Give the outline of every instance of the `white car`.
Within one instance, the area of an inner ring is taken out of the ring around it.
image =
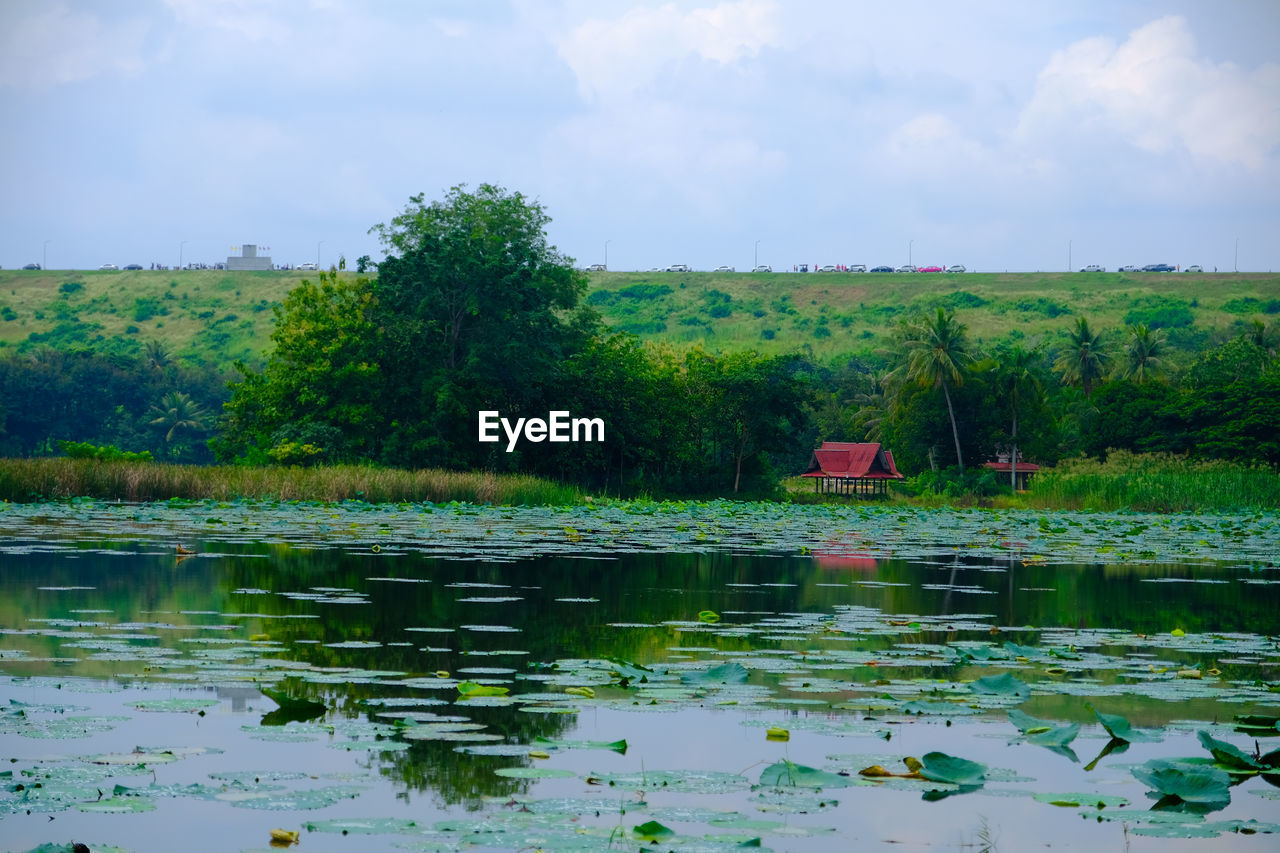
[[[1095,265],[1088,265],[1080,270],[1080,272],[1084,273],[1101,272],[1105,272],[1105,268],[1100,265],[1093,264]]]
[[[667,272],[690,272],[690,267],[685,264],[673,264],[666,269]]]
[[[821,267],[817,272],[836,272],[837,270],[836,265],[828,264]]]
[[[772,273],[773,271],[771,265],[757,265],[753,270],[753,272],[758,273]]]
[[[1119,267],[1118,271],[1122,273],[1130,273],[1139,271],[1138,267],[1134,265],[1127,265]]]
[[[303,263],[298,266],[298,269],[302,271],[314,271],[318,269],[318,264],[309,262],[307,263]]]
[[[606,268],[604,264],[593,264],[587,267],[587,271],[593,272],[606,271]]]
[[[965,265],[952,265],[946,269],[946,272],[952,274],[961,274],[967,271]]]
[[[715,268],[714,272],[735,272],[734,268],[726,265],[722,265],[716,268]]]
[[[1191,273],[1203,273],[1204,271],[1202,266],[1198,265],[1191,265],[1184,270],[1184,272]]]
[[[867,270],[866,266],[862,264],[855,264],[848,267],[848,272],[853,273],[865,273]]]
[[[114,271],[118,270],[118,266],[114,264],[106,263],[99,267],[99,271]]]
[[[915,266],[910,264],[906,265],[903,265],[897,268],[894,272],[901,273],[913,273],[917,271]]]

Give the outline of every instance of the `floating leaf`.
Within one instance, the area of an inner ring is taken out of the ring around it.
[[[652,820],[645,823],[638,825],[633,828],[633,833],[643,840],[651,842],[658,842],[673,837],[675,832],[661,823]]]
[[[970,692],[981,694],[986,694],[1002,696],[1013,696],[1025,699],[1029,697],[1031,692],[1029,685],[1009,673],[983,677],[976,680],[969,685]]]
[[[1127,719],[1121,715],[1105,714],[1089,706],[1103,727],[1113,739],[1129,742],[1147,742],[1159,740],[1158,737],[1142,731],[1133,729]]]
[[[464,698],[479,697],[504,696],[509,693],[509,688],[491,685],[482,685],[472,681],[462,681],[457,686],[458,691]]]
[[[935,751],[922,755],[922,766],[919,771],[920,775],[929,780],[959,785],[981,784],[987,771],[987,765]]]
[[[1217,764],[1230,772],[1239,771],[1249,773],[1258,772],[1266,769],[1266,765],[1229,743],[1214,738],[1206,731],[1200,730],[1198,734],[1199,741],[1212,755]]]
[[[1170,797],[1186,803],[1203,804],[1219,808],[1225,806],[1230,800],[1229,786],[1230,778],[1226,772],[1213,766],[1195,765],[1161,759],[1153,759],[1141,766],[1132,769],[1133,776],[1164,797]]]
[[[682,673],[680,683],[702,685],[745,683],[748,679],[748,669],[735,661],[711,667],[707,670]]]
[[[782,760],[767,767],[762,771],[759,781],[759,785],[774,787],[830,788],[847,787],[854,783],[850,777]]]

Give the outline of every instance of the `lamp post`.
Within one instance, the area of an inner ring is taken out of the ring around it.
[[[317,269],[320,269],[320,257],[321,247],[325,240],[321,240],[317,242],[317,262],[316,260]]]
[[[759,266],[758,261],[758,247],[761,240],[756,240],[755,242],[753,258],[753,270]]]
[[[41,269],[43,270],[47,269],[47,246],[50,240],[44,240],[42,248],[42,264]]]
[[[909,259],[908,266],[913,266],[913,259],[912,255],[913,245],[913,240],[909,240]]]
[[[183,251],[186,244],[191,241],[185,240],[180,242],[180,261],[178,267],[179,270],[183,269],[183,262],[184,256]]]
[[[608,247],[611,240],[606,240],[604,243],[604,266],[605,270],[608,270]]]
[[[1068,263],[1067,272],[1071,272],[1073,267],[1072,260],[1072,242],[1073,241],[1069,240],[1069,244]]]
[[[1238,273],[1238,247],[1239,241],[1238,236],[1235,240],[1235,246],[1233,264],[1233,270]]]

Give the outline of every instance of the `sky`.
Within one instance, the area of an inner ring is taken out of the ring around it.
[[[435,200],[457,185],[495,184],[538,201],[550,217],[549,240],[578,264],[639,271],[683,262],[697,269],[807,264],[963,264],[971,270],[1043,270],[1155,263],[1247,270],[1280,270],[1280,5],[1273,0],[870,2],[851,0],[698,0],[642,3],[601,0],[64,0],[0,1],[0,268],[41,262],[49,269],[223,261],[237,245],[256,243],[278,263],[335,263],[384,253],[370,227],[392,220],[419,192]]]

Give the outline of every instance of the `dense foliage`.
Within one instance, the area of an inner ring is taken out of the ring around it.
[[[149,452],[159,460],[312,466],[338,464],[528,473],[615,494],[769,492],[783,475],[797,473],[820,440],[882,441],[923,491],[985,495],[1006,487],[981,469],[996,456],[1043,464],[1085,455],[1102,460],[1115,449],[1280,466],[1280,366],[1271,329],[1260,319],[1240,323],[1235,337],[1198,328],[1188,303],[1153,297],[1135,301],[1124,329],[1095,326],[1075,315],[1068,330],[1031,340],[1014,327],[995,346],[975,337],[964,320],[988,301],[964,290],[929,303],[925,312],[876,315],[890,345],[874,351],[842,321],[817,320],[824,341],[845,346],[845,354],[821,361],[805,346],[781,354],[640,341],[624,323],[608,328],[596,310],[623,312],[672,298],[686,287],[643,282],[587,295],[587,277],[546,240],[549,217],[537,201],[485,184],[473,191],[457,186],[436,202],[418,195],[389,224],[374,226],[390,253],[373,276],[336,270],[300,282],[276,309],[271,352],[262,368],[244,364],[228,391],[224,379],[189,358],[175,359],[158,340],[138,345],[131,354],[92,346],[29,349],[0,360],[0,454],[43,457],[89,446],[112,452]],[[605,422],[604,442],[478,441],[478,412],[493,411],[512,422],[560,411]],[[697,297],[710,318],[766,315],[719,289],[703,289]],[[55,297],[66,303],[84,297],[84,286],[71,281]],[[794,315],[790,297],[782,297],[773,310]]]

